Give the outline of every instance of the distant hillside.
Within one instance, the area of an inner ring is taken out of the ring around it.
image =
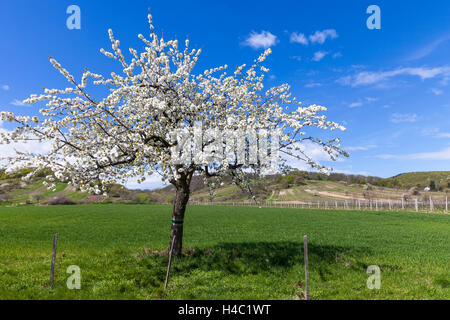
[[[402,198],[406,200],[416,199],[421,200],[427,199],[431,196],[436,200],[445,198],[445,192],[450,192],[449,186],[444,178],[436,179],[436,173],[409,173],[390,178],[384,178],[356,175],[349,175],[337,173],[326,175],[310,172],[294,171],[285,175],[274,175],[252,180],[252,191],[259,201],[273,201],[306,203],[310,201],[361,200],[378,199],[383,200],[394,200],[398,201]],[[190,200],[203,202],[208,201],[223,202],[248,201],[250,197],[248,193],[226,181],[223,186],[216,190],[213,198],[208,187],[203,185],[202,180],[198,177],[194,177]],[[171,202],[175,194],[174,186],[169,186],[151,191],[152,198],[156,199],[160,202]],[[438,177],[448,177],[444,171]],[[431,192],[425,191],[425,187],[431,187]]]
[[[22,177],[29,173],[32,169],[24,169],[9,175],[0,170],[0,205],[37,204],[37,205],[60,204],[73,204],[99,202],[109,203],[113,202],[128,203],[155,203],[159,199],[153,199],[150,195],[150,191],[146,190],[130,190],[120,185],[114,185],[109,188],[108,192],[108,196],[98,195],[91,195],[79,191],[64,182],[57,182],[54,190],[48,190],[43,184],[45,177],[51,172],[45,171],[40,172],[29,181],[23,181]]]
[[[284,175],[279,174],[258,178],[250,175],[252,193],[260,201],[272,201],[305,203],[311,201],[355,200],[382,199],[386,200],[413,199],[426,199],[430,196],[436,199],[443,198],[450,189],[450,171],[405,173],[389,178],[385,178],[335,173],[325,175],[314,172],[293,171]],[[25,182],[20,179],[31,170],[24,169],[17,173],[10,175],[0,171],[0,205],[35,204],[39,205],[54,204],[65,204],[99,202],[108,203],[171,203],[175,194],[175,188],[170,185],[164,188],[153,190],[130,190],[120,185],[114,185],[109,188],[107,196],[99,195],[94,196],[76,190],[66,183],[58,182],[54,191],[48,190],[42,183],[49,172],[41,172],[30,181]],[[209,188],[203,184],[203,180],[199,176],[194,176],[191,186],[191,201],[210,201],[223,202],[248,201],[251,196],[248,192],[242,190],[228,180],[211,195]],[[425,191],[424,187],[430,187],[430,192]]]
[[[400,174],[391,178],[385,179],[387,181],[391,181],[395,185],[406,188],[415,186],[422,187],[422,188],[428,186],[435,187],[431,189],[443,191],[446,189],[450,189],[450,171],[431,171],[429,172],[413,172]]]

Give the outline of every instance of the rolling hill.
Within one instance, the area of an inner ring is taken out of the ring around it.
[[[383,178],[333,173],[328,176],[314,172],[294,171],[284,175],[275,175],[252,179],[252,192],[258,200],[263,201],[301,203],[308,201],[349,200],[361,200],[378,199],[382,200],[417,199],[421,200],[432,196],[435,200],[444,199],[450,188],[450,171],[422,172],[415,172],[405,173],[389,178]],[[0,205],[36,204],[40,205],[53,204],[93,203],[170,203],[174,197],[175,191],[173,186],[152,190],[130,190],[120,185],[112,185],[108,192],[108,196],[99,195],[95,196],[78,191],[66,183],[58,182],[54,191],[49,190],[42,184],[48,172],[42,172],[28,182],[21,180],[30,170],[22,170],[14,174],[9,175],[4,172],[0,172]],[[209,188],[204,185],[201,177],[194,177],[191,186],[191,201],[207,202],[205,201],[222,202],[247,201],[252,196],[229,181],[225,181],[222,187],[216,189],[212,198]],[[430,187],[431,191],[424,191],[424,187]]]

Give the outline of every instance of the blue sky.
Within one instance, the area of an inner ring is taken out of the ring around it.
[[[347,129],[341,136],[343,145],[350,153],[350,158],[332,164],[337,171],[386,177],[410,171],[450,170],[450,2],[446,0],[425,1],[379,0],[313,1],[128,1],[43,1],[3,0],[0,5],[0,109],[23,114],[37,114],[38,105],[21,105],[20,101],[35,93],[41,93],[43,86],[50,88],[66,88],[66,80],[49,64],[48,55],[52,56],[78,78],[85,67],[96,73],[108,73],[117,67],[100,53],[99,48],[109,48],[108,28],[112,28],[122,47],[142,48],[136,34],[148,32],[147,11],[150,6],[156,28],[167,38],[190,39],[191,45],[203,49],[196,71],[225,64],[233,66],[251,62],[268,46],[274,51],[265,64],[271,69],[267,86],[289,83],[295,96],[306,104],[319,104],[328,107],[328,118],[346,125]],[[81,30],[70,30],[66,27],[67,7],[73,3],[81,8]],[[369,30],[366,25],[368,5],[377,4],[381,10],[381,30]],[[11,129],[10,124],[1,123],[3,130]],[[317,159],[324,160],[320,152],[315,152]],[[152,180],[147,186],[157,185],[157,180]]]

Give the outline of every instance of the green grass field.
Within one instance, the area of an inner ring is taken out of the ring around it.
[[[160,252],[168,248],[171,207],[159,205],[84,205],[80,206],[22,207],[0,208],[0,299],[295,299],[293,284],[304,279],[303,248],[303,235],[308,234],[309,249],[311,297],[315,299],[450,299],[450,215],[417,213],[331,211],[236,207],[189,207],[185,221],[184,245],[187,252],[185,258],[174,258],[168,292],[163,290],[168,257]],[[68,265],[78,265],[81,269],[81,290],[69,290],[66,286]],[[369,275],[365,272],[369,265],[378,265],[381,269],[381,290],[370,290],[365,286]],[[53,233],[59,233],[55,283],[52,287],[48,284]]]

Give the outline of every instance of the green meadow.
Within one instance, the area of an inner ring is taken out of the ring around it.
[[[163,290],[168,259],[167,255],[171,218],[171,207],[162,205],[95,204],[91,205],[38,207],[34,206],[0,207],[0,299],[296,299],[299,290],[294,291],[294,284],[304,280],[303,235],[307,235],[309,243],[310,293],[311,299],[450,299],[450,215],[425,213],[336,211],[267,208],[190,206],[187,210],[184,229],[184,257],[174,257],[168,290]],[[69,290],[65,284],[69,275],[66,271],[71,264],[81,268],[81,290]],[[366,283],[369,276],[366,271],[371,264],[381,268],[381,289],[368,290]],[[58,233],[55,283],[49,282],[53,233]]]

